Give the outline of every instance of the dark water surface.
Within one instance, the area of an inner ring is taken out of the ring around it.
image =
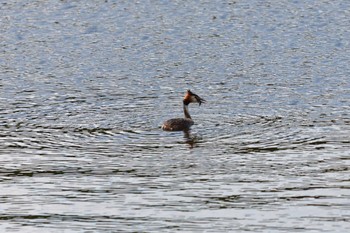
[[[350,28],[350,1],[257,1],[35,1],[1,1],[0,9],[0,232],[7,232],[231,232],[345,232],[350,230]],[[159,128],[163,120],[182,115],[181,99],[188,88],[208,101],[205,105],[190,105],[190,111],[196,123],[188,135],[181,132],[164,132]]]

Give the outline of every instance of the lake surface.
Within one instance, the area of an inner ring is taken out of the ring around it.
[[[345,232],[350,230],[350,22],[350,1],[262,1],[53,1],[11,0],[0,3],[0,232],[294,232]],[[190,133],[161,131],[160,126],[165,119],[182,116],[182,99],[187,88],[208,101],[202,105],[190,104],[190,112],[196,123]]]

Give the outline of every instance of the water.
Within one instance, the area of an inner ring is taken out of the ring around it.
[[[350,73],[348,67],[350,60],[350,3],[346,1],[99,1],[14,1],[1,2],[0,45],[0,200],[0,232],[204,232],[345,232],[350,230],[349,152],[350,146]],[[182,116],[181,99],[188,88],[208,101],[205,105],[190,105],[190,111],[196,123],[189,134],[161,131],[160,126],[165,119]]]

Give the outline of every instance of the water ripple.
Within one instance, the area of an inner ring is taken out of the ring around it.
[[[74,232],[78,231],[91,232],[111,231],[133,232],[212,231],[219,232],[242,231],[265,232],[345,232],[349,227],[349,149],[350,121],[349,71],[349,3],[345,1],[239,1],[233,2],[195,1],[161,1],[157,2],[107,1],[96,2],[84,1],[13,1],[2,3],[0,54],[0,204],[0,232]],[[182,116],[182,97],[188,88],[208,101],[201,106],[189,105],[195,124],[190,132],[165,132],[159,127],[165,119]]]

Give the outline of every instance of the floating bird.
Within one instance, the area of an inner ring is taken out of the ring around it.
[[[188,131],[190,128],[194,123],[194,122],[191,117],[188,110],[188,105],[191,103],[199,103],[199,107],[202,103],[205,103],[206,101],[200,97],[189,90],[188,89],[184,97],[183,102],[184,118],[178,118],[170,119],[164,122],[162,126],[162,129],[166,131]]]

